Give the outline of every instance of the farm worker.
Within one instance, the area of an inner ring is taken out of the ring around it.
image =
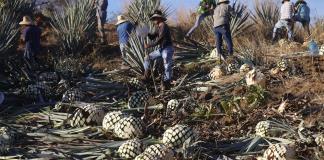
[[[117,24],[116,22],[117,27],[117,31],[118,35],[120,48],[122,56],[122,58],[126,59],[127,58],[125,50],[125,48],[127,45],[128,44],[130,35],[133,30],[134,30],[135,26],[134,24],[133,24],[122,15],[119,15],[117,18]]]
[[[303,27],[306,31],[309,37],[311,35],[310,30],[310,26],[309,28],[310,22],[310,9],[307,4],[304,0],[298,0],[295,5],[295,13],[294,20],[298,22],[302,23]]]
[[[233,45],[231,33],[230,28],[230,18],[231,16],[235,16],[236,14],[231,6],[229,5],[230,1],[228,0],[219,0],[216,8],[215,8],[213,17],[214,19],[214,32],[216,40],[216,48],[218,53],[223,56],[223,61],[225,57],[226,58],[222,53],[223,37],[228,47],[228,55],[233,55]]]
[[[34,23],[29,16],[24,16],[23,19],[24,20],[20,22],[19,25],[23,26],[22,36],[22,40],[23,40],[25,44],[25,48],[24,57],[30,66],[31,65],[35,64],[35,58],[40,52],[41,47],[40,43],[41,33],[41,29],[38,27],[34,25]]]
[[[280,12],[280,19],[275,25],[273,32],[272,42],[273,44],[276,38],[277,30],[283,28],[281,27],[285,27],[287,29],[288,33],[288,40],[291,41],[293,40],[293,32],[292,30],[293,22],[294,6],[292,2],[289,1],[291,0],[283,0]]]
[[[198,15],[197,15],[195,24],[194,25],[189,31],[186,35],[186,38],[189,38],[196,28],[198,28],[198,27],[204,19],[212,14],[212,11],[216,6],[215,0],[200,0],[199,6],[197,12]]]
[[[97,22],[99,34],[101,43],[105,43],[106,42],[106,38],[104,29],[104,25],[106,22],[107,12],[108,4],[108,0],[95,0],[96,14],[97,18]]]
[[[170,89],[171,85],[172,73],[173,58],[174,50],[171,35],[169,26],[166,23],[167,19],[163,16],[162,12],[158,10],[156,10],[152,15],[150,19],[157,27],[158,31],[155,33],[149,33],[148,36],[151,40],[154,40],[153,43],[148,44],[144,44],[145,49],[157,46],[159,45],[159,48],[151,53],[147,56],[145,58],[144,63],[144,67],[145,71],[144,78],[146,80],[148,80],[150,75],[149,73],[150,63],[151,60],[155,60],[159,58],[163,58],[164,67],[164,71],[163,82],[161,86],[162,90],[166,90]]]

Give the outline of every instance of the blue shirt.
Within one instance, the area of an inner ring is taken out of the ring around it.
[[[39,53],[40,51],[41,45],[40,47],[41,30],[39,27],[35,26],[26,26],[28,27],[24,28],[23,33],[22,31],[23,38],[25,42],[25,50],[28,51],[35,53]]]
[[[118,35],[119,39],[119,43],[122,44],[127,44],[129,39],[129,36],[134,28],[134,25],[130,22],[125,22],[123,23],[118,25],[117,30]]]

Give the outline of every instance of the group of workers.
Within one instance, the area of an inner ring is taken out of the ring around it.
[[[185,39],[190,39],[191,35],[206,17],[213,16],[213,25],[217,51],[219,55],[221,55],[223,60],[229,56],[233,55],[233,43],[230,28],[230,20],[232,16],[239,16],[230,5],[230,0],[217,0],[217,4],[215,0],[200,0],[196,21],[194,25],[185,36]],[[159,46],[157,50],[146,56],[144,64],[145,72],[143,76],[143,81],[148,81],[150,76],[150,61],[154,60],[162,57],[164,65],[163,86],[162,84],[163,89],[167,89],[171,87],[172,74],[172,70],[174,49],[171,36],[170,28],[166,22],[167,20],[160,10],[155,10],[152,14],[150,20],[154,23],[157,28],[157,33],[149,33],[148,37],[153,41],[148,44],[144,44],[144,49]],[[307,4],[304,0],[299,0],[294,4],[288,0],[282,0],[282,4],[280,12],[280,19],[274,27],[272,41],[276,40],[278,29],[286,28],[288,33],[288,39],[292,41],[293,39],[293,30],[294,22],[301,22],[307,33],[310,37],[310,31],[309,27],[310,23],[310,10]],[[37,25],[35,25],[29,17],[25,16],[20,24],[25,26],[22,33],[22,37],[25,43],[25,60],[34,61],[34,55],[40,51],[40,39],[41,31]],[[120,48],[123,59],[127,58],[125,49],[128,44],[131,32],[135,30],[136,24],[132,24],[125,16],[121,15],[117,17],[117,31],[119,39]],[[106,20],[108,0],[95,0],[97,9],[97,17],[98,27],[101,42],[104,43],[106,38],[103,28]],[[228,53],[223,55],[222,51],[223,39],[227,45]]]

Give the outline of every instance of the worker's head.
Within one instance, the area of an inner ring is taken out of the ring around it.
[[[291,1],[289,0],[282,0],[282,3],[289,2]]]
[[[124,15],[121,15],[117,16],[117,23],[116,24],[117,26],[128,21],[126,17]]]
[[[218,3],[218,5],[223,3],[228,4],[230,3],[230,0],[219,0]]]
[[[154,24],[158,24],[167,20],[163,15],[163,13],[159,10],[155,10],[153,14],[151,14],[150,20],[153,21]]]

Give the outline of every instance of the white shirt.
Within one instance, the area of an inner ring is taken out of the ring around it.
[[[281,7],[280,18],[280,19],[284,20],[285,19],[291,19],[293,18],[294,8],[294,4],[291,2],[286,1]]]

